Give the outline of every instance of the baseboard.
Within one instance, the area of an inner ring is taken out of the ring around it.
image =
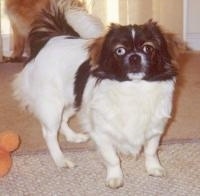
[[[2,34],[2,41],[3,45],[2,43],[3,51],[3,55],[8,56],[11,54],[11,45],[10,41],[11,43],[10,36],[9,34]]]
[[[194,50],[198,50],[196,51],[200,50],[200,33],[188,33],[186,36],[186,42],[187,42],[189,47]]]

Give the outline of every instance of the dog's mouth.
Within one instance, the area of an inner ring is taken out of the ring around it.
[[[146,65],[142,64],[136,64],[132,65],[134,64],[130,65],[131,64],[127,65],[127,77],[131,80],[142,80],[145,76],[145,71]]]
[[[127,55],[124,60],[127,74],[127,77],[131,80],[137,79],[135,80],[142,79],[145,75],[146,61],[146,59],[144,55],[140,53],[132,53],[128,55]]]
[[[132,73],[134,72],[129,72],[127,75],[127,77],[131,80],[141,80],[145,77],[145,73],[143,72],[136,72]]]
[[[140,73],[144,71],[143,65],[139,64],[135,64],[133,65],[128,65],[128,73],[136,73],[134,74]]]

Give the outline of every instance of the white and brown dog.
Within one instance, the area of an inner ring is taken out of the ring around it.
[[[20,74],[18,74],[14,82],[14,91],[15,97],[35,115],[41,123],[43,134],[50,152],[56,164],[61,167],[68,166],[73,168],[73,163],[68,159],[64,157],[60,149],[57,139],[57,135],[59,131],[65,135],[67,140],[78,142],[87,140],[87,136],[82,134],[76,134],[70,129],[66,122],[74,115],[78,115],[83,128],[91,137],[95,142],[104,159],[107,170],[106,184],[112,188],[117,188],[123,185],[123,174],[120,165],[119,153],[132,154],[138,154],[144,146],[146,169],[149,175],[157,176],[161,176],[165,175],[165,170],[161,165],[158,158],[157,151],[160,139],[165,130],[165,126],[170,116],[172,108],[172,101],[176,75],[176,70],[173,64],[174,60],[171,51],[169,40],[156,23],[150,21],[142,25],[132,25],[124,26],[112,24],[105,35],[96,39],[84,39],[80,37],[79,30],[75,30],[72,25],[66,23],[64,15],[60,12],[55,10],[55,14],[44,12],[42,21],[39,22],[32,31],[30,37],[32,48],[32,57]],[[80,28],[87,24],[87,19],[79,26]],[[95,26],[92,25],[86,29],[91,29],[95,30]],[[174,43],[172,38],[170,43]]]

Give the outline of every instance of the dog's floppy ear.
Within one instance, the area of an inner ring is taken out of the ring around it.
[[[120,25],[115,23],[111,23],[109,29],[110,29],[114,30],[119,28],[120,27],[122,26]]]
[[[104,37],[100,37],[100,38],[95,39],[91,45],[89,46],[90,58],[91,69],[93,70],[98,67],[99,60],[102,50],[104,42],[105,37],[104,39]]]
[[[92,66],[93,64],[96,68],[97,67],[99,62],[100,58],[103,48],[103,46],[105,42],[105,40],[111,30],[112,31],[117,29],[121,26],[119,24],[111,23],[111,25],[109,27],[107,34],[99,38],[95,39],[91,45],[89,47],[90,57],[91,61],[90,62]],[[95,67],[92,67],[92,68],[93,69]]]
[[[186,43],[182,40],[176,35],[172,33],[168,32],[164,32],[164,36],[167,43],[170,54],[172,57],[172,59],[177,59],[179,57],[180,53],[186,50],[187,48],[187,47]]]
[[[166,46],[162,49],[167,49],[168,52],[171,58],[172,64],[175,65],[176,65],[176,61],[178,58],[181,52],[182,52],[187,48],[185,43],[176,35],[175,34],[168,31],[164,28],[156,23],[156,22],[151,19],[146,23],[148,27],[149,28],[155,33],[154,34],[158,41],[161,40],[162,36],[164,37],[164,41],[166,44]]]

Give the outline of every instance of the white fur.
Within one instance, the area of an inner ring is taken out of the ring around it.
[[[57,165],[62,167],[67,166],[71,167],[72,164],[68,164],[68,160],[64,158],[57,141],[57,134],[59,129],[65,135],[67,140],[77,142],[87,141],[87,136],[80,134],[76,134],[67,126],[66,122],[74,113],[74,109],[72,108],[74,100],[73,87],[75,73],[79,65],[86,59],[88,54],[85,48],[87,45],[87,41],[79,39],[67,39],[63,36],[59,37],[56,37],[49,41],[45,47],[40,52],[37,57],[27,64],[24,70],[18,74],[13,84],[14,94],[17,99],[26,107],[39,119],[42,126],[43,134],[51,154]]]
[[[105,28],[103,24],[100,19],[88,13],[87,11],[79,9],[69,9],[65,14],[65,16],[69,25],[71,25],[75,31],[79,33],[80,37],[87,39],[96,38],[102,36],[104,32]]]
[[[90,134],[96,143],[105,160],[105,163],[107,167],[107,185],[113,188],[116,188],[123,185],[122,174],[120,167],[120,162],[117,153],[133,154],[137,156],[144,144],[145,147],[146,161],[146,169],[150,175],[161,176],[166,173],[160,164],[156,153],[159,143],[160,137],[163,133],[167,120],[170,116],[172,104],[172,95],[174,87],[174,81],[154,82],[148,82],[139,80],[133,81],[121,82],[106,80],[102,81],[99,85],[95,86],[95,79],[91,78],[86,88],[83,107],[80,111],[79,115],[83,125]]]
[[[132,32],[131,30],[133,41],[135,38],[135,31],[133,27]]]
[[[131,80],[141,80],[145,75],[145,73],[141,72],[139,73],[128,73],[128,78]]]
[[[134,154],[138,154],[143,146],[145,147],[146,168],[150,175],[160,176],[165,174],[164,170],[160,164],[157,155],[157,150],[159,143],[160,137],[164,131],[165,124],[170,115],[172,104],[172,97],[174,86],[174,81],[152,82],[137,80],[122,82],[108,80],[106,79],[96,85],[96,79],[90,76],[84,92],[82,104],[78,114],[84,130],[88,132],[96,143],[105,161],[107,172],[106,184],[113,189],[123,185],[123,174],[120,165],[118,153]],[[14,93],[17,98],[33,112],[40,121],[45,139],[51,154],[54,160],[58,166],[66,166],[73,167],[73,163],[64,157],[59,147],[57,139],[57,134],[59,130],[65,135],[68,140],[78,142],[87,140],[86,136],[81,134],[77,135],[64,123],[76,112],[73,106],[74,100],[74,95],[73,91],[75,74],[80,64],[88,58],[88,54],[86,48],[88,41],[80,39],[66,39],[63,37],[56,37],[49,41],[36,58],[26,65],[25,69],[17,76],[14,82]]]

